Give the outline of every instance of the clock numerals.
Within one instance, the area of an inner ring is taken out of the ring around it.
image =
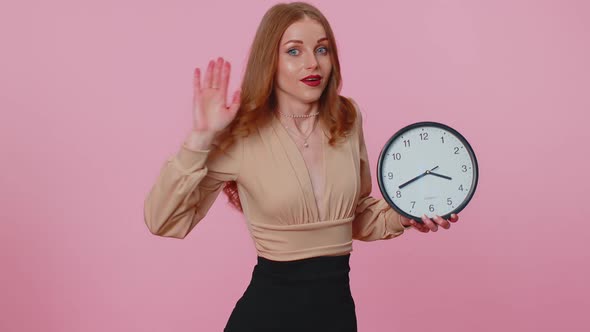
[[[432,122],[419,122],[405,127],[394,134],[383,148],[379,158],[378,176],[380,189],[384,197],[391,206],[401,212],[411,215],[422,215],[445,214],[456,210],[459,206],[464,207],[470,200],[476,187],[478,176],[478,166],[473,150],[464,137],[457,131],[443,124]]]

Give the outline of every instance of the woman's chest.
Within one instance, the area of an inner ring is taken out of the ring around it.
[[[308,144],[296,144],[297,148],[303,159],[311,184],[313,192],[314,200],[318,209],[319,217],[323,220],[328,216],[324,202],[325,197],[326,171],[326,163],[323,144],[323,132],[318,135],[316,135],[306,142]]]
[[[339,219],[351,216],[354,211],[359,188],[360,175],[358,155],[348,140],[331,147],[325,139],[323,146],[298,147],[290,138],[277,135],[273,137],[261,137],[260,141],[246,147],[243,171],[240,175],[240,184],[247,193],[249,214],[255,219],[282,224],[296,224]]]

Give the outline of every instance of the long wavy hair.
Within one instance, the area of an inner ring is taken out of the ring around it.
[[[237,138],[247,136],[258,127],[271,121],[277,102],[275,92],[275,77],[277,72],[279,44],[285,30],[292,24],[307,17],[320,23],[323,27],[329,42],[329,53],[332,65],[331,75],[326,86],[319,99],[319,121],[329,129],[330,134],[329,145],[336,146],[338,140],[349,134],[356,120],[356,114],[353,104],[346,98],[339,94],[342,82],[339,60],[334,34],[327,20],[321,12],[314,6],[304,2],[293,2],[293,3],[273,5],[264,15],[258,28],[251,47],[249,57],[241,86],[240,108],[232,122],[216,136],[219,148],[224,149],[233,144]],[[225,183],[223,190],[228,197],[228,201],[237,209],[243,212],[235,181],[230,181]]]

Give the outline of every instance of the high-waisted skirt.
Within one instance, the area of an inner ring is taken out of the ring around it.
[[[223,332],[279,331],[317,332],[357,332],[355,305],[350,289],[349,274],[350,268],[349,264],[350,254],[340,256],[322,256],[292,261],[274,261],[258,256],[257,264],[254,268],[251,281],[243,295],[237,302]]]

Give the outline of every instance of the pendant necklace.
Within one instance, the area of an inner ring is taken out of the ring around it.
[[[304,141],[303,147],[308,148],[309,144],[307,140],[313,132],[315,128],[317,121],[315,119],[311,130],[309,134],[306,135],[306,137],[302,138]],[[281,114],[287,117],[295,118],[295,117],[299,118],[306,117],[318,116],[319,112],[307,115],[289,115],[285,114],[279,110],[278,110]],[[286,125],[282,125],[289,131],[290,131],[288,127]],[[300,139],[301,139],[301,136],[297,135]]]

